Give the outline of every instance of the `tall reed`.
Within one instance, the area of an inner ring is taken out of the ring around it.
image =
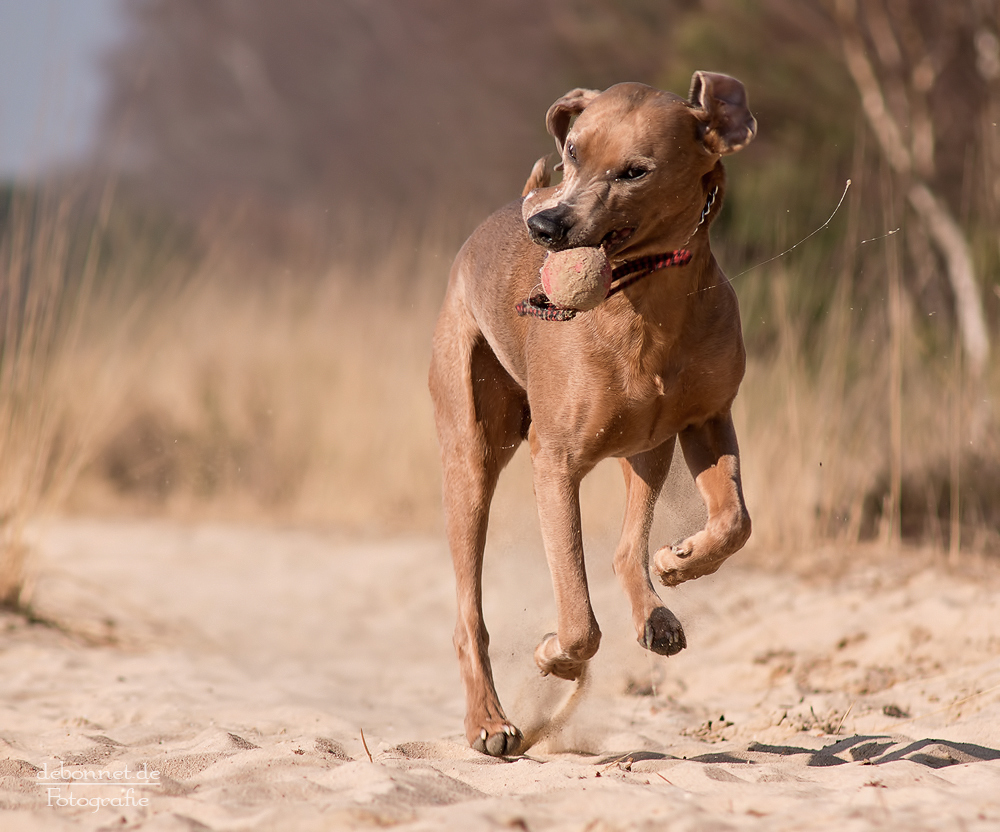
[[[26,549],[23,536],[25,524],[38,514],[63,505],[79,474],[117,424],[122,403],[137,369],[134,333],[143,327],[143,309],[152,296],[142,298],[133,285],[141,247],[121,247],[108,258],[113,209],[113,186],[109,183],[98,196],[81,184],[65,183],[55,186],[6,192],[0,216],[0,604],[16,608],[24,603]]]

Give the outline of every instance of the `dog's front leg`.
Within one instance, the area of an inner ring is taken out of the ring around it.
[[[672,586],[715,572],[725,560],[741,548],[750,536],[751,522],[745,505],[741,486],[738,445],[731,414],[727,412],[696,427],[687,428],[678,435],[687,463],[706,506],[708,517],[705,528],[680,543],[660,549],[654,557],[654,567],[663,585]]]
[[[557,614],[557,632],[545,636],[535,651],[535,662],[544,674],[552,674],[571,681],[579,678],[588,660],[598,651],[601,635],[590,601],[583,552],[579,499],[579,482],[582,475],[572,471],[567,456],[542,448],[533,428],[530,435],[535,493],[544,545],[553,583]]]
[[[621,460],[626,488],[626,504],[621,538],[614,556],[614,570],[630,603],[638,642],[652,652],[668,656],[676,654],[686,646],[686,638],[681,624],[674,614],[665,607],[653,588],[649,573],[649,539],[656,501],[668,476],[676,439],[672,437],[657,448]]]

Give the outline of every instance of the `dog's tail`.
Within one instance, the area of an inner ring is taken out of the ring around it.
[[[542,157],[535,163],[523,189],[522,194],[522,198],[526,196],[533,191],[542,188],[548,187],[551,181],[551,177],[546,165],[548,157]]]
[[[564,727],[576,710],[589,688],[589,665],[585,664],[582,672],[576,681],[572,690],[563,702],[550,717],[541,717],[537,724],[526,727],[523,733],[523,739],[518,752],[522,754],[535,745],[555,735]]]

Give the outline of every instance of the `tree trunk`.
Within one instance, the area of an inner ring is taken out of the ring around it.
[[[913,155],[904,138],[903,132],[887,106],[879,79],[867,55],[858,25],[856,0],[837,0],[837,12],[840,21],[845,62],[860,94],[863,111],[884,155],[895,172],[908,182],[907,197],[922,226],[946,263],[947,275],[955,300],[956,320],[963,348],[969,359],[969,369],[975,378],[981,375],[989,355],[989,341],[984,312],[969,246],[963,232],[947,207],[915,170]]]

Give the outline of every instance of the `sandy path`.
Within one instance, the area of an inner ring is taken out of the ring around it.
[[[104,645],[8,618],[0,649],[0,829],[24,829],[327,829],[391,825],[409,829],[660,829],[767,829],[998,829],[1000,820],[1000,568],[965,576],[903,562],[851,566],[837,578],[809,579],[729,563],[722,573],[665,595],[687,628],[690,648],[671,660],[651,656],[637,646],[604,552],[590,559],[595,605],[605,633],[587,697],[565,731],[514,762],[492,761],[469,750],[461,739],[462,701],[450,643],[453,602],[448,553],[440,540],[360,543],[293,530],[74,521],[38,528],[36,604]],[[528,728],[569,692],[569,683],[539,678],[530,660],[534,643],[551,626],[553,611],[545,566],[533,546],[499,541],[488,566],[487,614],[501,693],[514,720]],[[129,806],[61,806],[39,777],[60,767],[62,772],[122,773],[127,783],[72,786],[74,797],[130,798]],[[161,781],[145,786],[135,775],[145,764]]]

